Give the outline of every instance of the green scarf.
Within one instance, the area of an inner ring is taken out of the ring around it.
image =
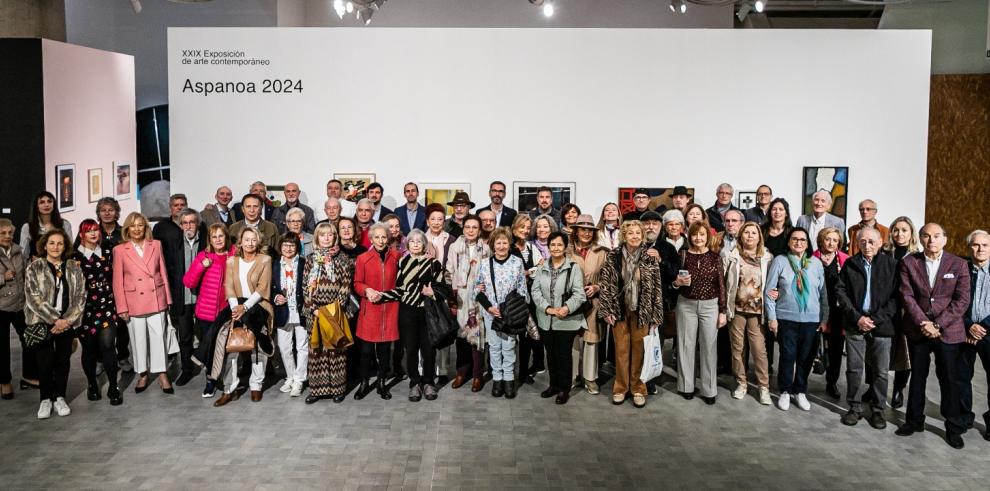
[[[806,254],[801,257],[799,265],[792,254],[787,254],[788,261],[794,273],[795,277],[793,284],[793,288],[797,305],[802,312],[807,311],[808,301],[810,294],[810,290],[806,270],[810,262],[810,257]]]

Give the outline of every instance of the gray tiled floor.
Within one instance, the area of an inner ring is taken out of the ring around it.
[[[555,489],[594,488],[676,488],[867,489],[987,489],[990,476],[990,443],[971,430],[964,450],[954,451],[942,441],[934,376],[929,388],[929,430],[909,438],[896,437],[893,423],[884,431],[874,430],[864,421],[852,429],[838,423],[844,408],[822,399],[823,378],[812,376],[812,410],[784,412],[759,405],[752,395],[738,402],[727,394],[734,382],[723,377],[717,406],[707,407],[700,400],[686,401],[675,395],[669,379],[661,396],[652,396],[646,410],[612,406],[606,397],[576,392],[566,407],[539,398],[545,374],[512,401],[491,399],[488,385],[482,393],[444,388],[438,401],[407,402],[405,384],[394,388],[395,399],[383,402],[373,394],[361,402],[350,399],[339,405],[326,401],[311,407],[269,388],[262,403],[252,403],[246,398],[219,409],[199,396],[200,379],[168,396],[153,388],[140,396],[128,389],[123,407],[85,400],[85,383],[76,355],[73,360],[70,388],[71,417],[36,421],[37,391],[19,391],[14,401],[0,401],[0,442],[0,488],[145,489],[204,488],[221,489],[532,488]],[[986,410],[986,381],[980,369],[975,383],[978,415]],[[902,422],[902,412],[887,410],[892,423]],[[14,348],[14,367],[19,367],[19,348]]]

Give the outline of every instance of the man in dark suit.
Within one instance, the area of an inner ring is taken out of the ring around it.
[[[418,203],[419,192],[418,185],[412,182],[407,182],[403,188],[403,193],[406,200],[406,205],[395,210],[392,212],[399,218],[400,227],[403,235],[407,236],[412,229],[417,229],[425,232],[426,228],[426,217],[425,208]]]
[[[179,343],[181,367],[181,373],[175,384],[182,387],[191,380],[195,373],[195,366],[192,361],[194,329],[194,315],[196,299],[196,293],[184,286],[183,277],[197,254],[205,248],[208,240],[205,226],[200,220],[199,214],[194,210],[186,208],[187,201],[184,195],[176,194],[170,198],[171,219],[159,222],[153,229],[153,237],[160,242],[167,273],[168,285],[172,300],[169,310],[170,320],[175,327]]]
[[[895,432],[902,437],[924,430],[926,390],[932,354],[935,358],[936,372],[940,387],[940,411],[945,420],[946,442],[954,448],[961,449],[964,445],[962,435],[969,428],[961,401],[967,390],[965,357],[963,352],[967,336],[964,318],[970,304],[970,274],[966,261],[943,250],[947,240],[943,227],[936,223],[930,223],[922,227],[919,234],[923,252],[908,255],[899,263],[900,294],[904,311],[904,326],[908,338],[912,368],[906,416],[906,422]]]
[[[372,203],[374,207],[374,212],[372,218],[376,223],[381,221],[382,216],[383,217],[394,212],[380,203],[383,197],[383,186],[377,182],[372,182],[367,189],[367,197]]]
[[[287,230],[286,220],[288,211],[294,208],[298,208],[302,210],[304,214],[303,221],[303,231],[309,233],[313,233],[316,223],[314,210],[310,207],[300,202],[299,199],[301,191],[297,183],[289,182],[284,187],[284,194],[286,198],[286,202],[279,207],[274,209],[272,216],[270,219],[276,226],[280,234],[284,234]]]
[[[717,187],[716,194],[716,203],[706,210],[710,225],[718,232],[722,232],[725,230],[724,223],[724,214],[730,210],[740,210],[732,204],[732,200],[734,193],[733,187],[727,183],[722,183]]]
[[[208,227],[215,223],[222,223],[228,227],[232,225],[236,220],[230,204],[233,198],[232,192],[228,186],[222,186],[217,189],[215,196],[216,200],[215,204],[207,204],[200,215],[201,221]]]
[[[267,221],[272,221],[275,214],[275,208],[268,196],[266,184],[261,181],[256,181],[250,186],[249,194],[253,194],[259,197],[262,202],[261,214],[260,218]],[[245,217],[242,208],[242,203],[236,203],[231,208],[234,214],[235,221],[242,221]]]
[[[511,227],[514,220],[517,215],[517,211],[504,205],[503,202],[506,195],[506,185],[500,181],[494,181],[490,184],[489,193],[491,204],[477,210],[477,213],[487,210],[491,210],[495,214],[496,224],[497,227]]]

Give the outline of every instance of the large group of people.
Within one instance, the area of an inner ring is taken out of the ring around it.
[[[605,203],[597,221],[573,203],[555,203],[551,188],[539,188],[534,209],[516,211],[505,205],[506,185],[498,180],[489,186],[490,204],[479,208],[461,191],[448,204],[421,205],[416,183],[403,186],[404,204],[393,211],[382,205],[383,187],[375,182],[357,203],[344,199],[341,181],[328,181],[325,201],[312,208],[299,201],[301,190],[296,182],[285,185],[285,204],[273,205],[263,182],[255,182],[236,204],[230,187],[220,186],[213,201],[196,212],[182,193],[170,196],[170,216],[154,224],[136,211],[120,221],[120,206],[112,197],[99,200],[93,217],[74,226],[60,216],[51,192],[38,193],[16,244],[14,223],[0,218],[0,397],[13,399],[9,331],[12,325],[22,343],[20,390],[40,390],[39,420],[72,412],[65,398],[73,344],[81,345],[88,400],[123,404],[119,372],[135,372],[134,394],[145,392],[154,378],[167,395],[203,376],[202,396],[224,407],[248,392],[255,403],[263,399],[266,375],[284,376],[280,391],[310,403],[376,394],[387,401],[395,384],[409,379],[408,401],[436,400],[442,387],[480,392],[490,379],[491,396],[511,399],[539,373],[549,370],[545,397],[565,405],[576,388],[599,395],[603,364],[612,366],[611,402],[643,408],[651,395],[659,395],[660,377],[644,380],[645,342],[672,338],[670,360],[679,396],[717,404],[719,374],[732,376],[731,398],[746,399],[752,381],[757,402],[772,406],[771,376],[776,374],[777,408],[810,410],[808,380],[812,372],[825,374],[825,396],[841,400],[837,384],[846,353],[846,426],[865,418],[873,428],[885,429],[884,408],[906,406],[906,421],[896,432],[904,437],[924,429],[927,379],[933,355],[948,444],[957,449],[974,423],[972,382],[976,357],[990,369],[990,233],[978,229],[968,235],[969,260],[945,252],[946,233],[938,223],[917,228],[909,217],[897,217],[888,228],[877,222],[877,202],[867,199],[859,204],[860,221],[850,227],[830,212],[833,198],[822,190],[812,197],[813,211],[792,221],[789,203],[761,185],[751,210],[734,207],[732,185],[720,184],[709,209],[695,202],[686,186],[673,187],[670,205],[651,208],[649,190],[635,189],[632,210],[622,214],[617,203]],[[438,344],[432,323],[452,325],[450,339]],[[511,324],[509,308],[526,304],[525,323]]]

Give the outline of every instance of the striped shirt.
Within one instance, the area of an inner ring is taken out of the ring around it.
[[[443,269],[437,260],[426,256],[414,257],[410,255],[406,255],[399,260],[396,288],[381,293],[384,301],[399,301],[403,304],[413,307],[421,307],[425,304],[421,291],[424,285],[443,282]]]

